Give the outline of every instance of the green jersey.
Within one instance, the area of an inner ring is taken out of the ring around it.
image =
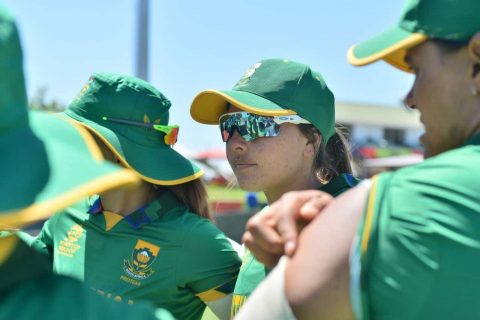
[[[0,320],[14,319],[18,320],[27,319],[69,319],[76,320],[90,319],[94,320],[115,319],[144,319],[153,320],[158,319],[173,320],[172,316],[165,310],[157,310],[156,315],[152,305],[141,303],[131,306],[113,301],[99,296],[80,282],[71,278],[52,274],[50,262],[27,246],[24,242],[12,235],[10,240],[16,241],[14,250],[4,262],[0,261],[0,272],[3,276],[0,279]]]
[[[147,300],[170,311],[177,319],[200,319],[207,302],[219,299],[232,292],[240,263],[238,256],[224,234],[215,227],[210,221],[190,212],[171,192],[165,191],[155,200],[148,205],[125,217],[103,210],[99,197],[92,197],[54,216],[47,221],[38,237],[31,245],[39,251],[52,255],[54,272],[74,277],[83,281],[98,293],[116,300],[131,303],[140,300]]]
[[[253,254],[246,248],[245,251],[237,281],[235,285],[234,294],[232,298],[231,313],[231,318],[233,318],[241,307],[246,301],[248,297],[266,276],[268,274],[265,266],[254,258]],[[322,186],[319,190],[326,192],[335,197],[358,184],[359,180],[354,177],[350,174],[341,174],[341,175]]]
[[[443,153],[419,164],[390,173],[384,173],[375,177],[370,191],[366,209],[351,255],[351,300],[358,319],[480,319],[480,278],[478,269],[480,258],[480,136],[475,136],[463,147]]]

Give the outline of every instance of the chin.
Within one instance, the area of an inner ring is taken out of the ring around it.
[[[248,181],[245,181],[237,180],[238,184],[242,190],[250,192],[259,192],[263,191],[263,189],[255,184]]]

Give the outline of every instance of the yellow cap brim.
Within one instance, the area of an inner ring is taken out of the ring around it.
[[[192,102],[190,112],[193,119],[199,123],[208,124],[218,124],[220,116],[227,112],[227,106],[230,104],[235,106],[242,110],[260,115],[271,116],[293,115],[297,113],[290,109],[286,109],[275,103],[267,99],[255,94],[249,92],[233,90],[228,91],[206,90],[198,94]]]
[[[363,66],[379,60],[383,60],[395,67],[403,71],[412,73],[410,66],[405,61],[405,57],[409,49],[427,40],[427,36],[420,33],[412,33],[398,27],[394,27],[377,36],[359,44],[350,47],[347,54],[347,58],[348,62],[355,66]]]

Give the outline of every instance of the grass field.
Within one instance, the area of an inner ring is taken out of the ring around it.
[[[208,191],[210,201],[239,201],[243,203],[245,202],[245,198],[247,193],[238,187],[228,188],[225,186],[220,186],[211,184],[206,186]],[[257,193],[258,200],[261,202],[266,202],[266,199],[263,193]]]

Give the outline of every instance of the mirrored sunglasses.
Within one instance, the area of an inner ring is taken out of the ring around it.
[[[245,141],[251,141],[263,137],[274,137],[278,135],[280,130],[280,126],[282,123],[303,124],[309,124],[311,123],[297,115],[275,116],[264,116],[246,112],[234,112],[223,114],[219,119],[219,125],[223,141],[228,142],[236,130]]]
[[[124,119],[114,118],[103,116],[102,119],[106,121],[134,126],[150,128],[160,132],[165,133],[164,142],[168,145],[173,146],[177,142],[179,130],[179,125],[162,125],[151,123],[146,123],[128,120]]]

